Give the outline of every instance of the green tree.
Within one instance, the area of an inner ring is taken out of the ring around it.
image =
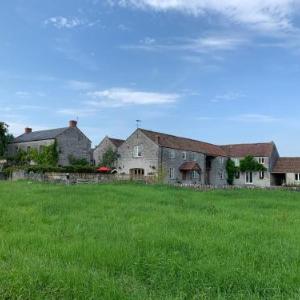
[[[240,161],[240,168],[239,168],[241,172],[253,172],[266,171],[266,168],[255,159],[254,157],[249,155],[250,156],[246,156],[243,160]]]
[[[7,149],[7,147],[8,143],[12,141],[13,137],[10,133],[9,135],[8,127],[9,127],[6,123],[2,122],[0,122],[0,157],[2,157],[4,156]]]
[[[103,153],[102,159],[100,163],[101,166],[103,166],[111,168],[115,166],[115,162],[116,162],[119,156],[118,155],[117,151],[114,151],[111,147],[109,148],[108,148],[104,154]]]
[[[72,155],[69,155],[68,158],[69,162],[71,166],[89,166],[90,164],[86,159],[82,158],[81,159],[77,158]]]
[[[236,167],[234,161],[230,159],[228,159],[226,164],[227,178],[228,176],[227,181],[229,185],[233,185],[234,181],[234,177],[236,173],[237,171],[238,173],[238,167]]]

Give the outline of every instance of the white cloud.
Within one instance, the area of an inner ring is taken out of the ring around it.
[[[69,80],[67,83],[67,88],[69,88],[73,90],[79,91],[84,90],[90,90],[94,88],[94,83],[92,82],[85,81],[73,80]]]
[[[82,25],[86,23],[85,22],[75,17],[71,18],[73,17],[68,18],[66,17],[58,16],[56,17],[52,17],[44,21],[45,25],[52,25],[57,28],[59,29],[63,29],[63,28],[67,29],[71,29]]]
[[[87,94],[94,100],[88,103],[94,106],[109,107],[119,107],[129,105],[143,105],[164,104],[168,104],[176,102],[180,98],[180,94],[174,94],[160,93],[140,91],[124,88],[114,88],[105,90],[92,92]]]
[[[57,113],[64,115],[71,116],[75,118],[78,117],[84,117],[93,115],[98,111],[95,109],[78,109],[68,108],[66,109],[62,109],[57,111]]]
[[[229,118],[228,120],[233,121],[243,122],[256,123],[271,123],[281,121],[281,119],[273,117],[273,116],[261,114],[242,114],[237,116]]]
[[[211,101],[211,102],[216,103],[223,102],[227,102],[236,101],[241,99],[245,97],[245,95],[237,92],[230,92],[222,95],[218,95],[214,97]]]
[[[235,23],[239,23],[252,26],[257,29],[265,30],[292,29],[292,16],[299,4],[299,0],[217,0],[110,0],[111,3],[118,4],[125,7],[127,6],[142,9],[153,9],[157,11],[167,11],[172,10],[194,15],[203,15],[210,13],[220,14]]]
[[[202,53],[210,54],[217,51],[231,51],[235,49],[248,43],[247,39],[236,36],[224,35],[213,35],[209,36],[205,36],[194,39],[179,39],[167,40],[163,42],[159,42],[152,38],[148,37],[142,40],[138,44],[132,45],[127,45],[120,47],[124,49],[135,50],[140,50],[161,52],[170,51],[179,51],[195,53]]]

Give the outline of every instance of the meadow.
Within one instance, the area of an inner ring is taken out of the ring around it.
[[[23,182],[0,182],[0,299],[300,299],[300,193],[287,191],[242,190],[201,192],[161,186],[147,186],[139,184],[80,185],[69,186]]]

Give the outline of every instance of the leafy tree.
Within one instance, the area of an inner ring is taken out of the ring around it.
[[[227,181],[229,185],[233,185],[234,179],[234,175],[235,177],[236,172],[238,172],[238,167],[236,167],[234,161],[230,159],[228,159],[226,164],[227,176],[228,176]]]
[[[266,168],[256,160],[255,159],[254,157],[249,155],[250,156],[246,156],[244,159],[240,161],[240,168],[239,168],[241,172],[253,172],[266,171]]]
[[[5,154],[7,147],[8,143],[12,141],[13,137],[10,133],[9,135],[8,128],[9,126],[5,123],[4,122],[0,122],[0,157],[3,157]]]
[[[103,153],[102,159],[100,163],[101,166],[110,167],[108,168],[113,168],[115,166],[115,162],[116,162],[119,156],[116,150],[115,152],[111,147],[109,148],[108,148],[104,154]]]

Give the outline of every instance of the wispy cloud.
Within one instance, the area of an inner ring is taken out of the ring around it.
[[[79,109],[81,108],[76,109],[72,108],[68,108],[66,109],[61,109],[57,111],[57,113],[68,116],[72,116],[73,118],[80,117],[85,117],[94,115],[97,111],[97,109],[83,108]]]
[[[124,88],[112,88],[112,89],[90,92],[87,95],[93,99],[87,103],[94,106],[103,107],[118,107],[130,105],[147,105],[168,104],[176,102],[181,96],[178,94],[158,93],[152,92],[141,91]]]
[[[236,92],[231,92],[221,95],[217,95],[210,101],[214,103],[226,102],[230,102],[239,100],[244,98],[245,96],[244,94]]]
[[[90,90],[94,88],[94,83],[92,82],[76,80],[70,80],[66,82],[66,87],[73,90],[78,91]]]
[[[256,123],[270,123],[282,121],[282,119],[274,117],[275,116],[260,114],[243,114],[228,118],[228,120],[233,121],[243,122]]]
[[[120,5],[124,7],[134,7],[140,9],[152,9],[158,11],[167,11],[172,10],[194,15],[196,16],[200,15],[202,16],[211,13],[222,15],[233,23],[238,23],[250,26],[256,29],[267,31],[290,29],[293,27],[292,22],[292,18],[299,5],[299,1],[295,0],[242,0],[183,0],[110,0],[111,3]]]
[[[51,25],[59,29],[70,29],[83,25],[85,22],[82,20],[75,17],[71,17],[55,16],[57,17],[52,17],[44,21],[44,24],[47,25]]]
[[[194,53],[199,54],[212,54],[219,51],[232,51],[240,47],[248,44],[248,39],[237,36],[225,35],[208,35],[197,38],[192,39],[184,38],[171,39],[162,41],[158,41],[153,38],[147,37],[144,39],[139,41],[139,43],[130,45],[125,45],[121,46],[122,49],[135,50],[140,50],[156,52],[177,51]]]

